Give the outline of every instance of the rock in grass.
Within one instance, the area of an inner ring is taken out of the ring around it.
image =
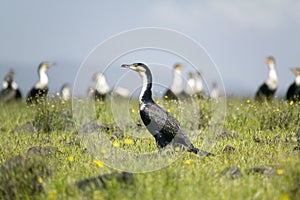
[[[217,136],[217,138],[225,139],[236,138],[239,136],[235,133],[226,129],[224,129],[222,130],[219,132],[218,132],[216,136]]]
[[[27,157],[37,155],[49,157],[56,157],[56,153],[63,153],[59,151],[57,147],[47,146],[43,147],[39,146],[35,146],[30,148],[27,151]]]
[[[0,170],[0,193],[1,199],[25,199],[44,193],[44,189],[43,186],[45,181],[50,174],[47,163],[42,159],[34,156],[28,157],[23,157],[22,155],[18,155],[9,159],[1,165]]]
[[[261,139],[255,135],[253,135],[253,139],[256,143],[260,143],[261,141]]]
[[[226,145],[224,149],[223,150],[224,153],[227,153],[236,152],[236,148],[229,145]]]
[[[274,166],[264,165],[260,166],[256,166],[247,170],[248,172],[248,174],[254,174],[256,173],[265,175],[269,176],[275,174],[276,172],[276,170]]]
[[[119,129],[117,125],[116,124],[100,123],[95,120],[84,124],[82,128],[82,132],[89,132],[87,133],[94,132],[98,132],[102,130],[103,131],[119,131]]]
[[[233,179],[234,179],[242,177],[242,175],[241,170],[236,166],[232,166],[234,167],[226,167],[221,173],[222,176],[229,176]]]
[[[118,173],[120,172],[112,172],[114,173],[106,174],[99,176],[81,180],[76,183],[77,187],[82,190],[97,189],[104,189],[106,188],[109,181],[111,181],[115,180],[119,183],[129,185],[133,183],[133,175],[132,173],[124,172]]]
[[[11,133],[33,133],[37,132],[37,130],[34,125],[34,122],[33,121],[29,121],[25,123],[21,125],[20,125],[15,128],[11,130]]]

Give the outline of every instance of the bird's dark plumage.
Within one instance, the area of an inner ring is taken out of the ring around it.
[[[53,65],[55,64],[53,63],[47,62],[43,62],[39,65],[38,70],[39,80],[34,86],[28,93],[26,99],[27,104],[31,104],[40,102],[46,99],[48,92],[49,88],[48,87],[48,77],[46,73],[48,68]]]
[[[276,90],[275,88],[275,90],[269,89],[269,88],[266,83],[263,83],[259,88],[255,96],[256,100],[262,100],[264,99],[269,100],[273,98],[275,94]]]
[[[0,102],[9,102],[15,100],[20,100],[22,99],[22,95],[17,85],[13,80],[14,75],[14,71],[12,70],[10,70],[10,71],[6,76],[4,80],[3,86],[4,86],[0,93]]]
[[[300,68],[296,68],[292,69],[292,70],[296,77],[295,80],[290,86],[288,90],[286,95],[286,99],[289,101],[299,101],[300,99]]]
[[[184,130],[176,119],[169,113],[155,103],[152,98],[152,90],[151,92],[152,84],[152,77],[150,69],[146,65],[142,63],[136,63],[129,65],[122,65],[122,67],[128,68],[138,72],[141,77],[143,81],[143,87],[139,98],[140,108],[140,115],[143,122],[150,133],[152,134],[156,141],[158,148],[163,148],[170,144],[174,145],[173,146],[182,148],[194,153],[198,154],[199,153],[207,155],[210,154],[206,152],[200,150],[194,147]]]

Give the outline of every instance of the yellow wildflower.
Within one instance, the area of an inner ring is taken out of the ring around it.
[[[38,183],[42,184],[43,182],[43,180],[40,176],[38,179]]]
[[[74,157],[73,156],[69,156],[68,159],[69,162],[73,162],[74,161]]]
[[[166,99],[168,99],[168,96],[166,95],[163,97]]]
[[[288,194],[283,194],[280,199],[281,200],[290,200],[290,198]]]
[[[208,115],[205,115],[205,119],[208,119],[209,118]]]
[[[134,113],[136,111],[133,109],[131,109],[131,112]]]
[[[132,140],[128,138],[127,137],[124,141],[124,143],[128,145],[132,144]]]
[[[166,111],[170,113],[172,111],[170,109],[166,109],[168,110]]]
[[[277,172],[278,175],[282,175],[283,174],[283,170],[282,169],[278,169]]]
[[[114,147],[119,147],[120,145],[121,144],[117,141],[114,141],[113,144]]]
[[[185,161],[185,164],[189,165],[193,162],[191,161],[193,160],[189,159]]]
[[[289,104],[291,105],[295,104],[294,103],[293,99],[292,102],[291,100]]]
[[[180,147],[176,146],[178,147],[175,147],[175,151],[178,152],[180,151]]]
[[[100,168],[103,168],[104,166],[103,162],[102,162],[98,160],[94,160],[93,162]]]
[[[248,103],[251,103],[250,99],[248,99],[247,98],[246,103],[250,104]]]

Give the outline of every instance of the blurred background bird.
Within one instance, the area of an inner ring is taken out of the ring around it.
[[[287,91],[286,98],[289,101],[293,101],[295,102],[299,100],[300,96],[300,68],[294,68],[292,69],[291,69],[295,76],[295,80],[290,86]]]
[[[276,70],[275,65],[275,61],[274,57],[270,56],[268,57],[267,58],[266,63],[268,67],[269,71],[269,74],[267,79],[259,88],[255,96],[255,99],[258,100],[269,100],[273,98],[274,98],[276,90],[277,90],[278,86],[278,79]]]
[[[8,74],[5,76],[2,86],[3,84],[3,87],[0,93],[0,101],[3,102],[9,102],[13,100],[20,100],[22,99],[22,95],[18,87],[17,83],[13,80],[14,78],[14,71],[12,70],[10,70]]]
[[[26,101],[28,104],[37,103],[44,100],[47,97],[49,89],[48,86],[48,78],[47,73],[46,73],[49,68],[55,64],[56,63],[46,62],[41,62],[38,68],[38,72],[39,80],[28,93],[26,99]]]

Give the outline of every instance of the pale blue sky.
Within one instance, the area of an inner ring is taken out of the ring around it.
[[[49,70],[50,85],[50,92],[59,91],[60,86],[66,82],[73,82],[77,71],[80,65],[92,49],[101,42],[115,34],[135,28],[148,27],[159,27],[177,30],[194,39],[204,47],[217,65],[222,75],[226,89],[229,94],[246,94],[253,95],[258,87],[265,79],[267,75],[267,68],[265,62],[266,56],[273,55],[277,62],[277,68],[279,76],[280,86],[277,94],[284,94],[287,88],[294,78],[289,67],[300,67],[300,1],[294,0],[264,0],[242,1],[235,0],[197,1],[89,1],[28,0],[24,1],[11,0],[7,1],[0,0],[0,80],[12,67],[16,72],[15,80],[19,85],[23,93],[26,93],[37,80],[36,68],[41,61],[48,60],[57,62],[56,66]]]

